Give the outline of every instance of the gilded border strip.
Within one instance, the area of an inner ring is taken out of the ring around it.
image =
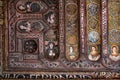
[[[107,54],[108,52],[108,47],[107,49],[108,41],[107,43],[108,40],[108,36],[107,38],[108,32],[107,28],[108,26],[107,19],[108,21],[107,17],[108,18],[107,12],[108,14],[107,9],[108,11],[107,6],[108,2],[107,4],[108,0],[101,0],[102,6],[102,26],[101,24],[102,28],[102,34],[101,32],[102,36],[102,51],[103,55]]]
[[[84,53],[85,53],[85,49],[86,51],[85,47],[86,43],[85,38],[86,33],[85,35],[86,31],[86,24],[85,26],[86,21],[85,18],[86,20],[85,9],[85,0],[80,0],[80,6],[79,4],[80,8],[80,44],[81,52]]]

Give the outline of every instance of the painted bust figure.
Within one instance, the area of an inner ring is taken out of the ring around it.
[[[120,60],[120,58],[119,49],[117,45],[113,45],[111,48],[111,54],[109,56],[110,59],[114,61],[116,61]]]
[[[49,12],[45,15],[45,17],[46,21],[50,24],[55,24],[56,22],[56,13],[51,11]]]
[[[19,26],[20,30],[24,31],[25,32],[30,32],[31,30],[31,23],[29,22],[25,22]]]
[[[23,6],[23,4],[18,6],[18,9],[21,11],[25,11],[30,12],[31,10],[30,11],[30,6],[31,2],[26,2]]]
[[[74,50],[72,46],[70,46],[70,50],[69,55],[70,53],[70,59],[74,59],[75,57],[75,55]]]
[[[54,48],[54,45],[55,44],[51,43],[49,45],[49,52],[48,50],[49,56],[54,57],[55,55],[54,50],[53,52]]]
[[[94,61],[96,61],[100,59],[100,55],[98,51],[98,47],[96,46],[91,46],[90,49],[90,54],[88,56],[89,60]]]
[[[55,43],[53,42],[49,42],[47,46],[49,47],[46,49],[46,58],[50,60],[56,60],[59,56],[58,52],[55,46]]]

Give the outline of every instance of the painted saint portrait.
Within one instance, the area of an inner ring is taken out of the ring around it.
[[[31,2],[26,2],[24,5],[22,4],[18,6],[18,8],[20,11],[24,11],[28,12],[32,11],[30,10],[30,6]]]
[[[57,14],[55,12],[49,11],[51,12],[48,12],[45,16],[46,21],[50,24],[56,24],[57,20],[56,18]]]
[[[90,54],[88,56],[89,60],[94,61],[96,61],[100,59],[100,55],[98,50],[98,46],[90,46]]]
[[[75,54],[74,50],[72,46],[70,46],[69,49],[70,53],[69,51],[70,59],[74,59],[76,57]]]
[[[33,3],[29,1],[24,4],[20,4],[18,7],[18,10],[21,11],[28,12],[26,13],[33,12],[38,12],[42,9],[41,8],[39,4],[35,2],[36,3]]]
[[[47,46],[46,52],[46,56],[49,60],[53,60],[57,59],[59,55],[58,52],[57,48],[56,47],[54,42],[49,42]]]
[[[119,47],[117,45],[113,45],[112,47],[111,45],[111,54],[109,56],[110,59],[114,61],[119,61],[120,60]]]
[[[20,31],[25,32],[31,32],[31,23],[28,21],[24,21],[20,22],[19,26],[18,26],[20,30]]]
[[[18,24],[18,31],[26,33],[27,32],[40,32],[44,30],[45,27],[46,29],[46,25],[44,25],[41,21],[37,21],[29,20],[30,21],[26,20],[21,20],[23,21],[20,21],[16,24]]]

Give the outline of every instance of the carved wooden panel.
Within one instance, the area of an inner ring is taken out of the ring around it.
[[[120,33],[119,35],[120,29],[120,23],[119,25],[120,17],[120,0],[4,0],[3,3],[4,7],[2,7],[3,11],[4,18],[0,25],[0,40],[0,71],[1,73],[0,78],[23,78],[28,79],[26,78],[33,79],[49,79],[53,78],[56,79],[60,78],[64,79],[66,78],[70,79],[77,78],[75,79],[82,78],[120,78],[120,62],[119,64],[120,58],[119,54],[120,52]]]

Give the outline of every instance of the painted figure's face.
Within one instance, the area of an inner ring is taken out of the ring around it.
[[[20,29],[24,29],[24,26],[22,25],[20,25]]]
[[[92,50],[93,51],[97,50],[96,49],[93,45]]]
[[[53,48],[53,44],[51,42],[50,46],[51,50]]]
[[[117,52],[118,51],[116,47],[114,47],[112,48],[113,52]]]
[[[21,10],[25,10],[25,7],[22,5],[20,5],[19,8]]]

